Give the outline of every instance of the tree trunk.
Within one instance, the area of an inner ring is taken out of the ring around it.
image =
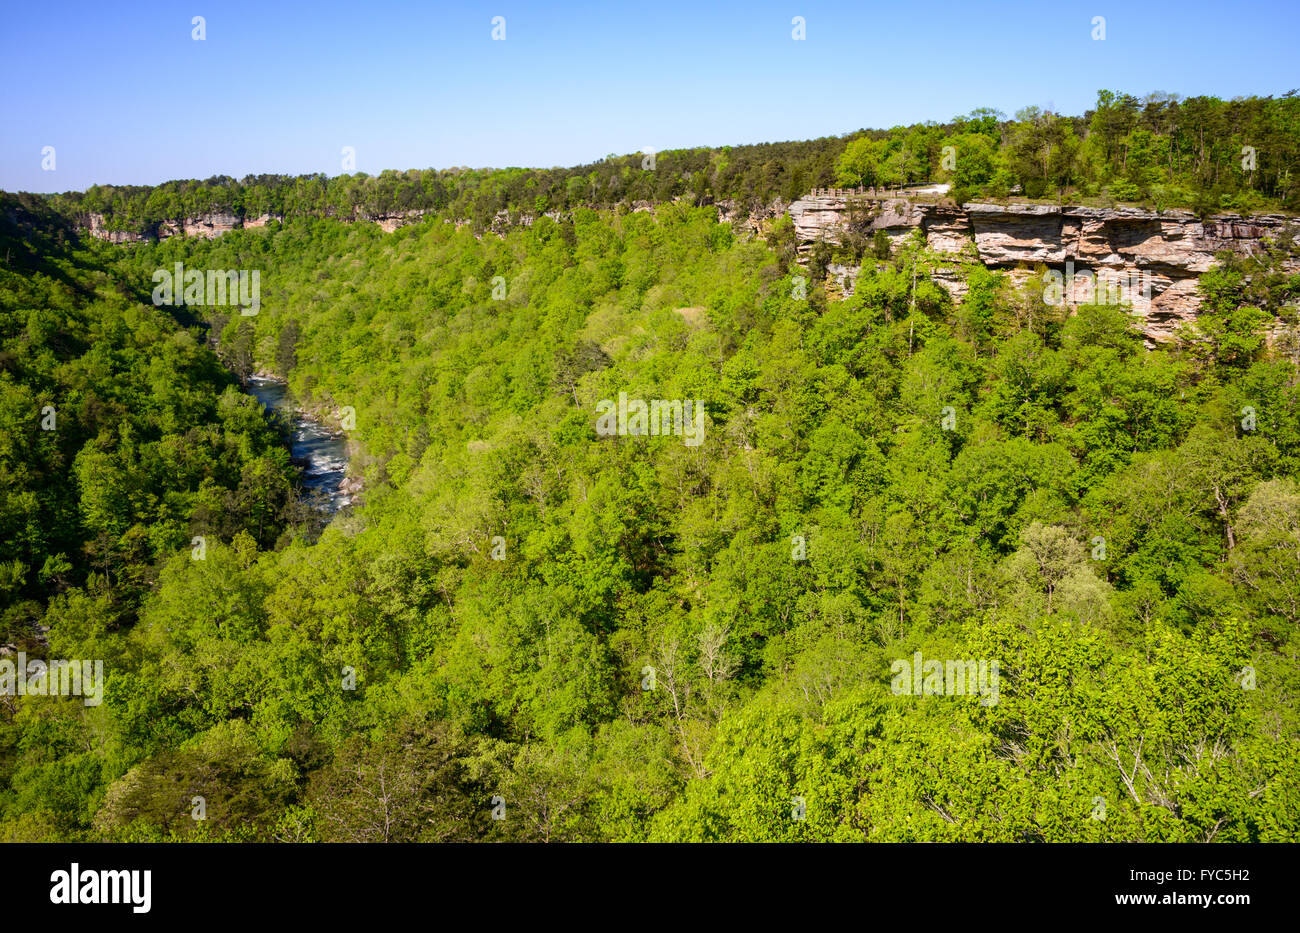
[[[1214,491],[1220,514],[1225,526],[1228,551],[1235,549],[1235,537],[1233,528],[1231,523],[1226,500],[1223,495],[1219,486],[1215,485]]]

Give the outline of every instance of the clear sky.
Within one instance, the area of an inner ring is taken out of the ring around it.
[[[342,147],[354,147],[357,171],[457,166],[567,166],[638,150],[800,139],[951,117],[987,105],[1011,115],[1026,104],[1081,114],[1104,86],[1140,95],[1155,90],[1220,96],[1279,95],[1299,85],[1300,0],[1238,0],[1232,3],[1039,0],[1035,2],[688,2],[608,0],[597,3],[315,1],[311,3],[117,0],[83,3],[0,1],[0,189],[46,192],[82,189],[94,183],[143,184],[220,174],[342,172]],[[55,147],[55,171],[42,170],[42,148]],[[491,38],[495,16],[505,17],[505,41]],[[791,38],[795,16],[805,18],[806,40]],[[205,17],[206,39],[192,39],[196,14]],[[1096,16],[1105,16],[1105,40],[1092,39]]]

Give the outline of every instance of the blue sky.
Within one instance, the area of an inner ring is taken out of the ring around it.
[[[1140,94],[1155,90],[1222,96],[1279,95],[1300,85],[1294,43],[1300,35],[1300,4],[1295,0],[1219,3],[1109,1],[989,3],[665,2],[539,3],[337,2],[289,3],[19,2],[4,0],[0,25],[0,189],[43,191],[80,190],[94,183],[153,184],[169,179],[268,172],[340,174],[342,147],[355,148],[357,170],[375,174],[386,168],[582,164],[610,153],[808,138],[950,117],[986,105],[1011,113],[1028,104],[1082,114],[1103,86]],[[492,40],[492,17],[505,16],[506,41]],[[55,171],[41,170],[44,146],[55,146]],[[806,21],[806,40],[791,39],[793,17]],[[192,39],[194,15],[206,20],[206,40]],[[1096,15],[1106,18],[1106,40],[1091,38]]]

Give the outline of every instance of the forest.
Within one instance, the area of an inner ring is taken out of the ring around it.
[[[1240,208],[1296,206],[1297,98],[1148,100],[1105,94],[1085,118],[979,113],[964,121],[802,143],[663,153],[652,173],[621,159],[565,171],[444,172],[186,183],[58,196],[4,195],[0,210],[0,617],[6,649],[35,657],[103,660],[105,700],[0,694],[0,839],[11,841],[1295,841],[1300,835],[1300,277],[1285,270],[1298,248],[1283,236],[1255,256],[1226,255],[1201,280],[1202,314],[1172,342],[1150,348],[1125,305],[1049,305],[1038,281],[966,265],[961,301],[930,277],[936,262],[921,237],[866,255],[855,294],[845,299],[797,264],[788,218],[756,237],[720,219],[710,200],[794,197],[813,185],[934,180],[944,144],[990,157],[957,163],[963,189],[1151,196]],[[251,372],[279,375],[313,411],[356,413],[348,434],[365,495],[324,525],[301,498],[279,424],[239,387]],[[283,213],[283,224],[119,247],[77,233],[78,214],[103,210],[126,228],[210,209]],[[260,271],[259,313],[153,303],[153,272],[185,268]],[[618,397],[703,400],[703,439],[597,432],[598,404]],[[916,657],[997,661],[997,702],[980,695],[899,695],[894,671]],[[342,218],[409,206],[435,213],[392,234]],[[566,212],[493,233],[483,227],[498,209]],[[1258,140],[1258,170],[1239,172],[1241,140]]]
[[[1133,204],[1214,212],[1300,211],[1300,93],[1229,100],[1158,93],[1142,96],[1103,89],[1094,108],[1078,118],[1027,106],[1010,119],[987,107],[950,121],[856,132],[817,140],[611,155],[599,162],[571,168],[411,170],[293,177],[268,175],[170,182],[153,187],[100,185],[51,198],[51,206],[73,219],[100,213],[106,229],[156,235],[160,223],[217,212],[241,218],[370,217],[405,211],[439,212],[469,221],[476,231],[546,213],[678,200],[699,206],[727,200],[752,211],[780,199],[790,202],[816,187],[901,186],[931,182],[949,182],[957,202],[1012,195],[1074,203]]]

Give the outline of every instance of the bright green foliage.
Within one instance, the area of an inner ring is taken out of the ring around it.
[[[946,122],[866,130],[808,141],[671,150],[656,153],[652,164],[644,154],[612,155],[600,162],[569,168],[521,169],[384,170],[380,175],[301,176],[255,175],[169,182],[155,187],[97,185],[85,192],[53,196],[51,204],[70,218],[101,214],[104,229],[156,236],[164,225],[215,212],[272,222],[304,218],[373,219],[416,210],[467,220],[476,233],[518,224],[525,218],[586,207],[629,210],[638,202],[686,201],[699,206],[728,200],[748,210],[801,197],[814,188],[869,186],[891,188],[927,182],[949,182],[958,203],[980,197],[1064,198],[1146,203],[1158,208],[1189,207],[1206,214],[1228,211],[1254,212],[1271,207],[1300,210],[1300,96],[1293,90],[1278,98],[1181,97],[1157,92],[1141,98],[1101,89],[1095,108],[1076,117],[1028,107],[1011,118],[985,107]]]
[[[0,586],[10,636],[57,657],[104,659],[106,699],[0,698],[0,834],[13,839],[1024,841],[1294,840],[1300,835],[1296,647],[1300,600],[1300,369],[1257,331],[1252,316],[1276,322],[1293,293],[1268,256],[1251,276],[1209,276],[1210,313],[1182,345],[1147,349],[1127,309],[1097,304],[1063,314],[1005,276],[972,269],[960,303],[935,282],[921,241],[865,264],[853,297],[839,301],[780,261],[782,245],[740,235],[711,209],[671,202],[633,213],[584,209],[483,236],[440,218],[387,235],[374,226],[306,218],[210,240],[42,252],[0,272],[3,321]],[[289,467],[263,417],[216,364],[240,361],[287,377],[297,399],[319,412],[355,408],[354,466],[367,480],[363,504],[339,514],[316,540],[287,510]],[[151,272],[179,261],[193,268],[262,270],[260,314],[233,323],[222,308],[196,309],[191,331],[147,301]],[[703,400],[704,437],[598,435],[597,403],[629,398]],[[902,693],[894,666],[926,659],[998,661],[997,693]],[[1026,165],[1079,132],[1031,113],[1036,129],[1015,144]],[[905,177],[930,144],[924,132],[882,147],[873,166]],[[994,146],[998,119],[977,113],[951,131],[959,145]],[[38,411],[48,400],[69,410],[67,433],[41,434]],[[1122,125],[1105,127],[1111,146],[1159,152]],[[1064,168],[1049,155],[1042,183],[1058,185]],[[200,528],[209,536],[203,561],[188,546]],[[192,797],[205,797],[207,820],[192,819]]]

